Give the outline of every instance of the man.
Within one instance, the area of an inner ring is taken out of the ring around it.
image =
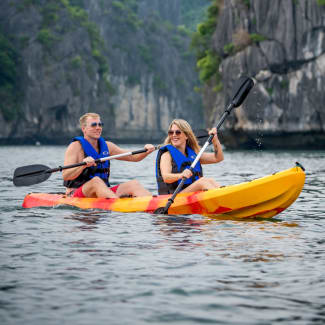
[[[152,194],[141,185],[137,180],[133,180],[111,187],[109,181],[110,164],[109,160],[96,165],[95,160],[97,159],[115,155],[127,152],[111,142],[105,141],[101,136],[103,124],[100,119],[99,115],[95,113],[88,113],[80,117],[80,126],[83,133],[83,137],[75,137],[65,152],[64,165],[68,165],[82,162],[86,162],[86,165],[81,166],[74,168],[63,170],[62,174],[66,188],[66,194],[75,197],[94,197],[115,198],[123,196],[147,196]],[[154,146],[150,144],[145,144],[147,152],[135,155],[125,156],[117,159],[121,160],[137,162],[142,160],[149,154],[155,150]]]

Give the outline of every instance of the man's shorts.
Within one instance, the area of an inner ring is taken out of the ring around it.
[[[69,196],[72,197],[85,198],[85,196],[82,191],[82,189],[83,185],[71,192]],[[119,185],[115,185],[117,186],[109,187],[109,189],[115,193],[116,193],[117,189],[118,189]]]

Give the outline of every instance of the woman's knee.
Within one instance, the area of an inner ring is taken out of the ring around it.
[[[215,187],[220,187],[220,184],[215,180],[211,178],[209,178],[210,184],[214,186]]]
[[[212,178],[208,178],[207,180],[207,184],[209,184],[211,188],[216,188],[220,187],[220,184],[213,179]]]
[[[131,180],[125,183],[128,187],[133,189],[136,188],[140,187],[141,186],[138,180],[134,179],[135,180]]]
[[[210,184],[210,179],[206,177],[201,177],[199,180],[201,184]]]
[[[200,178],[200,184],[202,187],[202,189],[211,189],[217,187],[219,187],[219,185],[214,179],[205,177],[201,177],[203,178]]]

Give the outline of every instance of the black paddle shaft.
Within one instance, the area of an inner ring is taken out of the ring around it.
[[[38,164],[19,167],[14,172],[13,182],[15,186],[28,186],[36,184],[43,182],[49,178],[52,173],[68,169],[86,165],[86,162],[83,162],[64,166],[60,166],[52,169],[44,165],[40,165]],[[118,158],[129,155],[134,155],[148,151],[146,148],[138,150],[98,159],[94,160],[96,164],[104,161],[113,159]]]

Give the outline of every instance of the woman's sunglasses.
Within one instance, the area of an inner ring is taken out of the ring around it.
[[[179,130],[174,131],[170,130],[169,132],[168,130],[168,135],[170,136],[175,135],[173,134],[179,135],[183,132]]]
[[[104,123],[100,122],[98,122],[100,123],[94,122],[90,124],[90,127],[98,127],[96,126],[100,127],[103,127],[104,125]]]

